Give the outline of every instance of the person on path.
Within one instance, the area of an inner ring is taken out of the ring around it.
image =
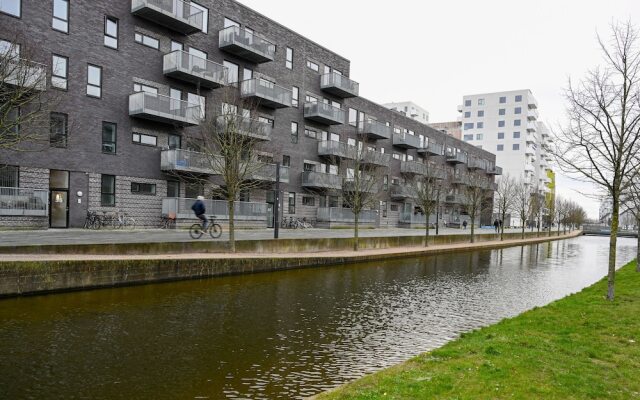
[[[503,220],[500,219],[499,222],[499,230],[500,232],[503,228]]]
[[[496,219],[493,224],[494,226],[495,232],[498,233],[499,231],[499,221]]]
[[[197,196],[197,198],[196,202],[192,205],[191,209],[193,210],[196,217],[203,221],[202,223],[202,227],[203,231],[206,231],[208,220],[205,214],[206,212],[206,208],[204,202],[204,196]]]
[[[465,219],[462,224],[464,230],[466,230],[467,225],[467,221]]]

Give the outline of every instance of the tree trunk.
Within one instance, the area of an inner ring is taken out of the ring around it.
[[[359,217],[358,213],[354,213],[354,248],[353,246],[354,251],[358,251],[359,249]]]
[[[559,238],[560,234],[560,220],[559,218],[558,223],[557,235]]]
[[[619,224],[619,198],[617,193],[613,193],[613,199],[612,218],[609,248],[608,275],[608,285],[607,298],[610,302],[614,300],[615,285],[616,261],[617,239],[617,232]]]
[[[521,216],[522,229],[521,234],[521,239],[524,239],[525,237],[525,221],[524,217]]]
[[[504,210],[501,215],[502,219],[501,218],[502,224],[499,225],[500,231],[500,240],[503,241],[504,239],[504,223],[506,215],[506,213]]]
[[[474,226],[475,216],[473,215],[471,216],[470,227],[470,243],[474,243],[475,239],[474,234]]]
[[[431,214],[427,214],[426,217],[426,221],[425,236],[425,240],[424,247],[428,247],[429,233],[429,215]]]
[[[234,213],[234,200],[228,200],[228,204],[229,226],[229,243],[230,251],[234,253],[236,252],[235,239]]]

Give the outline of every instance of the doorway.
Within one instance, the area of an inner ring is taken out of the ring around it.
[[[52,228],[68,228],[69,222],[69,171],[50,170],[50,193],[49,197],[50,201],[50,222],[49,226]]]

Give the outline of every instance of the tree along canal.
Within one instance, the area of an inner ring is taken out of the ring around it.
[[[307,397],[439,346],[465,332],[516,315],[535,306],[541,306],[591,284],[606,275],[608,239],[603,237],[585,237],[536,245],[397,260],[132,287],[0,300],[0,398],[130,399],[137,398],[170,399],[206,398],[211,399],[286,399]],[[620,266],[635,258],[635,240],[620,238],[618,258]]]

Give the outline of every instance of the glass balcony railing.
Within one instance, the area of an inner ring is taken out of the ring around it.
[[[215,88],[223,86],[227,84],[227,68],[222,65],[180,50],[176,50],[163,56],[163,73],[167,76],[200,85],[207,88]]]
[[[272,61],[275,59],[276,45],[270,41],[262,37],[254,32],[238,26],[231,26],[219,31],[219,47],[220,49],[255,63],[262,63]]]
[[[391,138],[392,132],[392,128],[384,124],[374,120],[366,120],[358,129],[358,133],[362,135],[366,135],[368,139],[376,140],[381,139],[387,139]]]
[[[442,144],[431,141],[429,141],[426,146],[422,147],[418,149],[418,153],[423,153],[428,155],[439,156],[443,155],[444,153],[444,145]]]
[[[332,125],[345,124],[346,115],[345,111],[337,107],[332,106],[332,105],[320,102],[314,102],[304,104],[304,118],[312,120],[323,124]]]
[[[188,126],[199,125],[203,117],[201,109],[199,105],[172,98],[168,96],[144,92],[137,92],[129,96],[129,116],[173,124]]]
[[[402,133],[399,134],[394,132],[393,137],[393,145],[398,147],[410,149],[420,149],[420,141],[419,136]]]
[[[272,138],[273,128],[271,124],[257,120],[235,115],[222,115],[216,118],[216,123],[219,130],[224,131],[234,130],[240,134],[259,140],[269,141]]]
[[[136,15],[183,34],[192,34],[203,30],[204,12],[200,9],[188,2],[179,0],[132,0],[131,12]]]
[[[321,76],[321,89],[327,92],[342,98],[358,97],[359,93],[359,84],[345,76],[332,71],[331,73],[325,74]]]
[[[357,148],[346,143],[335,141],[328,140],[318,141],[318,155],[321,156],[341,158],[348,159],[356,159],[358,153]]]
[[[383,167],[389,167],[391,160],[391,155],[371,150],[364,150],[360,152],[360,157],[361,163]]]
[[[318,208],[317,215],[317,222],[340,222],[347,223],[355,221],[355,216],[352,210],[348,208],[332,207],[328,208]],[[359,214],[359,223],[376,223],[378,212],[375,210],[362,210]]]
[[[310,171],[304,171],[302,174],[302,186],[306,187],[324,189],[334,189],[338,190],[342,188],[342,178],[340,175]]]
[[[212,175],[221,173],[220,172],[215,169],[221,169],[221,162],[204,153],[203,153],[180,149],[170,149],[161,151],[161,170],[178,172],[180,171]]]
[[[292,106],[292,90],[277,85],[269,81],[262,79],[249,79],[251,80],[246,80],[241,83],[241,97],[253,99],[260,105],[266,107],[276,109],[290,107]]]
[[[47,86],[47,66],[43,64],[20,58],[9,55],[4,57],[3,63],[0,67],[2,70],[1,74],[4,82],[9,85],[21,88],[24,91],[45,91]]]
[[[449,151],[445,153],[446,157],[446,161],[452,163],[456,164],[463,163],[467,163],[467,154],[462,152],[457,152]]]

